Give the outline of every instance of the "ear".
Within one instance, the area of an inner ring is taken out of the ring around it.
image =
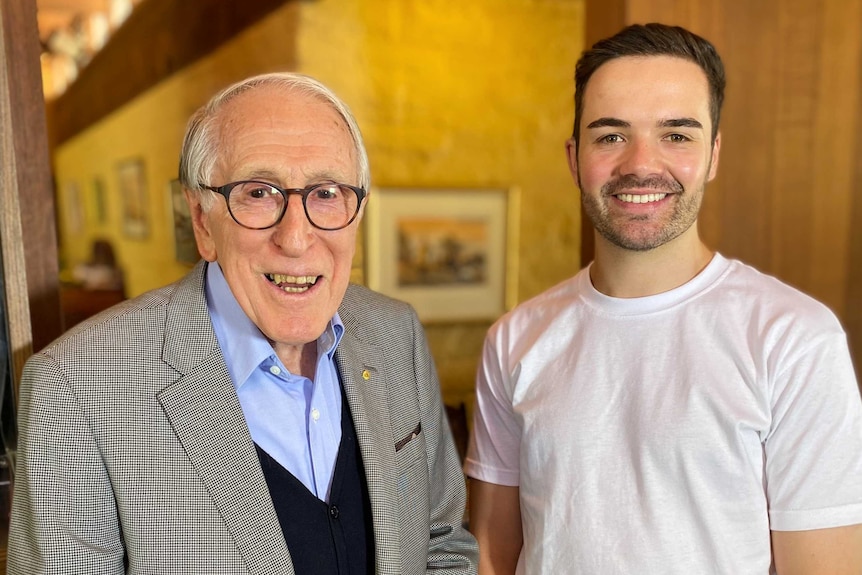
[[[574,138],[569,138],[566,142],[566,150],[568,166],[573,179],[578,186],[580,187],[578,170],[577,147]]]
[[[201,203],[200,192],[184,189],[184,194],[190,210],[192,224],[197,246],[200,255],[208,262],[215,262],[217,259],[217,252],[214,239],[210,230],[210,220],[209,215],[204,209]]]
[[[719,156],[721,140],[721,134],[722,133],[718,132],[714,141],[712,149],[710,165],[708,177],[707,181],[713,180],[716,175],[719,161]]]
[[[359,214],[358,212],[355,222],[361,222],[363,218],[371,195],[372,189],[370,186],[366,191],[366,194],[361,204]]]

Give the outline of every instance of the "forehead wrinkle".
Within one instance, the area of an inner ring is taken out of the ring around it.
[[[345,183],[343,180],[349,177],[349,175],[336,173],[336,171],[328,168],[309,170],[304,170],[300,167],[292,167],[288,168],[284,171],[276,171],[266,168],[243,168],[239,173],[238,180],[261,180],[281,186],[286,186],[296,172],[303,175],[306,183],[310,185],[326,181],[330,181],[338,183]]]

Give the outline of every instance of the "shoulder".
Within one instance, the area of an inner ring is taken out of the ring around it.
[[[410,304],[387,296],[360,285],[349,285],[338,311],[345,328],[365,339],[376,339],[380,337],[391,340],[392,332],[407,329],[414,329],[419,323],[416,313]]]
[[[723,300],[742,310],[751,320],[764,326],[781,329],[786,328],[833,332],[844,332],[834,312],[825,304],[796,288],[747,264],[734,260],[730,260],[725,278],[718,285]]]
[[[577,309],[580,297],[582,274],[588,273],[582,269],[578,274],[561,282],[541,293],[521,303],[494,322],[489,331],[490,337],[496,337],[510,332],[517,334],[522,338],[528,338],[531,332],[539,333],[545,331],[551,326],[561,322],[566,322],[571,313]]]
[[[178,281],[119,303],[81,322],[65,332],[42,350],[43,354],[61,356],[83,352],[90,348],[101,350],[128,348],[143,351],[149,344],[160,343],[171,313],[182,314],[184,323],[194,323],[191,317],[207,318],[206,303],[203,286],[203,266],[199,265]]]

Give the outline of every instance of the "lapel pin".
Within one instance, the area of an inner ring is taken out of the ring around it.
[[[362,378],[367,381],[370,380],[371,376],[370,372],[367,369],[362,371]]]

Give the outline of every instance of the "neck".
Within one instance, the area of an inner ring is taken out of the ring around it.
[[[316,372],[317,356],[317,340],[303,345],[290,345],[273,343],[274,350],[281,361],[291,374],[303,376],[313,381]]]
[[[596,234],[596,249],[595,258],[590,270],[590,278],[594,286],[599,292],[612,297],[627,298],[644,297],[668,291],[686,283],[703,270],[713,257],[713,252],[699,239],[694,225],[690,230],[667,244],[649,251],[639,252],[624,249],[609,242],[604,238]]]

